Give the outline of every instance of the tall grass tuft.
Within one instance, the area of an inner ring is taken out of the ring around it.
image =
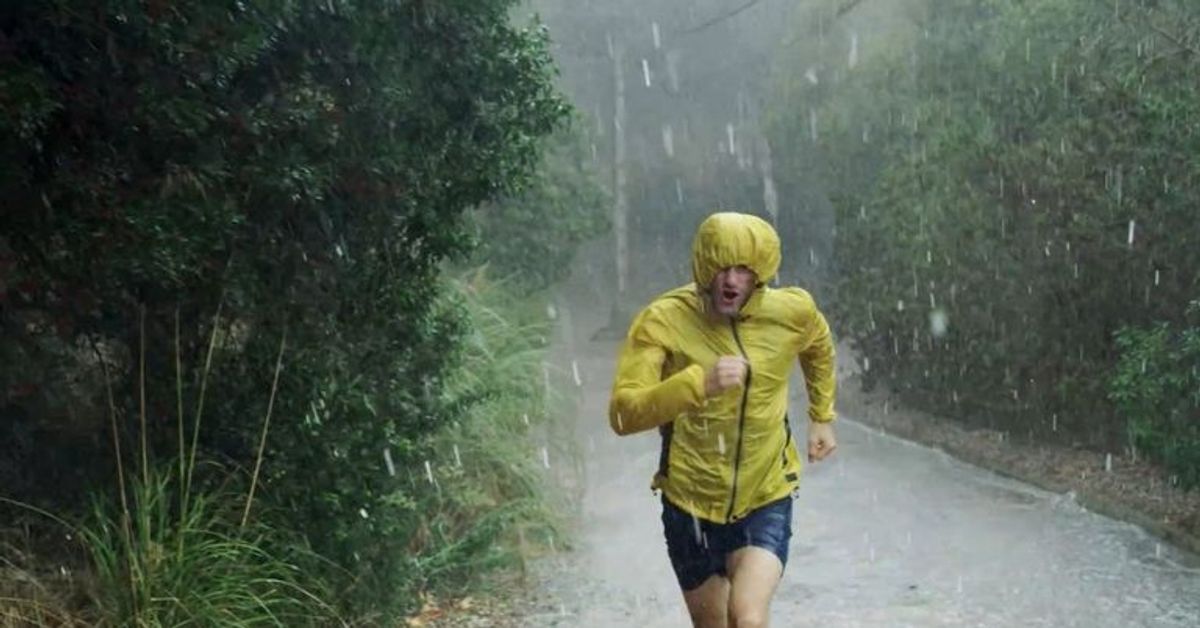
[[[444,393],[453,398],[469,399],[457,421],[431,436],[424,447],[437,462],[436,485],[426,484],[417,505],[424,514],[414,560],[424,588],[439,588],[471,581],[462,575],[478,575],[496,567],[523,568],[529,553],[565,544],[565,495],[558,481],[576,470],[574,455],[555,429],[575,401],[567,391],[572,389],[562,371],[548,364],[547,351],[553,324],[545,316],[545,299],[538,296],[521,296],[502,282],[495,282],[481,270],[464,275],[452,285],[471,322],[472,333],[466,340],[460,362]]]
[[[62,614],[34,595],[0,596],[0,620],[20,622],[12,625],[77,625],[150,628],[182,626],[242,627],[259,626],[328,626],[342,624],[332,606],[324,601],[330,597],[323,576],[298,569],[297,564],[322,564],[300,541],[287,542],[280,531],[249,519],[285,348],[282,338],[252,478],[243,483],[239,472],[227,473],[223,485],[200,489],[193,485],[204,396],[221,312],[218,307],[201,377],[190,448],[184,443],[183,378],[176,317],[175,357],[179,439],[178,450],[166,463],[152,465],[146,432],[145,345],[141,347],[139,374],[140,473],[126,473],[121,449],[117,405],[113,397],[109,367],[102,351],[95,349],[105,378],[116,467],[117,496],[96,496],[90,512],[78,526],[39,508],[0,498],[0,502],[34,512],[70,530],[69,538],[77,538],[87,559],[86,604],[82,616]],[[230,487],[250,486],[244,492]]]
[[[292,626],[329,625],[334,616],[318,583],[272,551],[269,531],[240,527],[239,518],[240,497],[226,492],[195,492],[182,513],[176,510],[177,479],[172,472],[148,471],[147,480],[132,479],[129,534],[125,534],[124,513],[109,502],[96,501],[91,517],[78,529],[94,571],[93,599],[97,610],[97,626]]]

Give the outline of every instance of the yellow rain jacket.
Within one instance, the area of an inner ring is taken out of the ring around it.
[[[797,288],[772,289],[766,285],[779,269],[781,244],[773,228],[763,220],[746,214],[715,213],[701,224],[693,244],[693,283],[658,296],[635,318],[621,350],[609,408],[611,428],[622,435],[658,428],[662,438],[660,463],[652,485],[677,507],[699,518],[718,523],[733,522],[759,507],[789,495],[798,487],[801,461],[787,424],[788,380],[797,358],[802,366],[809,397],[809,418],[824,423],[835,419],[834,349],[829,328],[808,292]],[[758,285],[735,318],[709,314],[708,288],[722,268],[745,265],[756,273]],[[745,385],[706,399],[705,376],[721,356],[742,356],[750,362]]]

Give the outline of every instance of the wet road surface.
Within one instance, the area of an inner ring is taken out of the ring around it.
[[[806,466],[794,514],[789,563],[771,609],[773,627],[941,626],[1152,627],[1200,628],[1200,562],[1128,524],[1095,515],[1078,506],[1071,496],[1046,492],[957,461],[937,451],[875,432],[844,415],[838,424],[839,451],[825,462]],[[535,626],[690,627],[666,554],[659,517],[661,503],[648,489],[660,448],[657,432],[617,438],[607,427],[606,407],[616,348],[612,341],[589,342],[580,328],[560,337],[556,360],[575,360],[583,385],[576,433],[587,459],[582,524],[575,548],[539,564],[541,608],[527,620]],[[802,399],[796,400],[790,416],[804,416]],[[795,425],[797,437],[803,442],[803,425]]]

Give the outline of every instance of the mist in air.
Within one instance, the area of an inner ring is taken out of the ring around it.
[[[613,230],[581,251],[560,299],[572,316],[570,355],[590,383],[581,415],[591,459],[586,512],[603,521],[645,518],[644,536],[658,539],[654,505],[628,506],[656,469],[659,436],[614,440],[603,423],[615,343],[637,311],[656,295],[691,281],[691,238],[699,222],[715,210],[754,213],[775,225],[784,246],[779,285],[798,285],[813,294],[837,334],[843,446],[834,465],[809,467],[798,498],[793,556],[771,612],[779,625],[1190,625],[1198,620],[1200,587],[1194,555],[1172,548],[1160,535],[1197,529],[1195,488],[1200,482],[1200,303],[1199,193],[1194,157],[1200,125],[1193,84],[1200,11],[1185,2],[925,2],[714,0],[702,2],[534,2],[532,8],[548,26],[561,85],[574,102],[587,165],[604,186]],[[646,622],[678,611],[668,571],[649,577],[620,576],[620,562],[603,557],[605,544],[635,541],[596,525],[584,546],[583,581],[628,578],[615,597]],[[793,381],[792,429],[803,432],[803,380]],[[634,551],[661,552],[650,542]]]

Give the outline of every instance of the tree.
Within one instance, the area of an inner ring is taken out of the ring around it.
[[[512,0],[431,3],[383,0],[315,2],[59,2],[6,4],[0,13],[0,190],[0,270],[4,352],[23,361],[4,361],[2,405],[15,421],[4,421],[2,440],[17,432],[34,438],[12,484],[45,495],[52,482],[61,496],[109,473],[103,384],[73,389],[57,371],[94,373],[101,358],[113,373],[120,423],[136,438],[139,308],[147,312],[148,436],[162,444],[175,443],[174,316],[178,311],[188,427],[203,420],[202,446],[210,457],[241,466],[252,458],[278,341],[286,329],[288,345],[267,458],[265,497],[317,550],[361,578],[361,599],[384,596],[404,573],[405,518],[395,496],[402,482],[381,470],[383,448],[391,447],[402,466],[418,434],[449,421],[461,401],[440,396],[441,379],[455,360],[464,322],[459,306],[442,296],[438,263],[469,250],[468,208],[524,189],[541,155],[541,139],[563,124],[568,108],[554,88],[545,32],[536,22],[519,28],[508,19]],[[78,434],[77,473],[66,473],[36,452],[55,451],[67,432]],[[202,417],[196,401],[210,331],[220,340]],[[68,431],[66,411],[91,406],[95,411],[75,415]]]

